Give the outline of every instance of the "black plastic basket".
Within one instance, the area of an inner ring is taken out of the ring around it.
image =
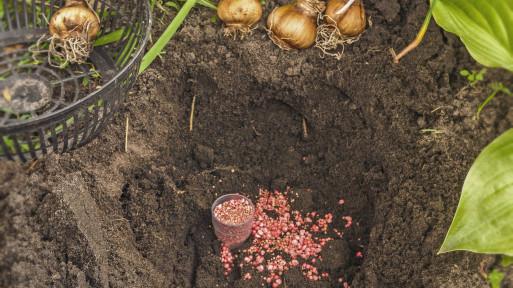
[[[66,68],[56,68],[49,64],[47,55],[37,55],[35,60],[30,50],[42,35],[48,32],[48,22],[55,11],[64,6],[64,0],[0,0],[0,157],[24,162],[47,153],[61,153],[85,144],[98,134],[101,129],[122,103],[136,78],[146,43],[149,37],[151,22],[150,6],[148,0],[91,0],[91,7],[101,18],[99,37],[113,33],[121,36],[118,41],[96,46],[85,64],[69,64]]]

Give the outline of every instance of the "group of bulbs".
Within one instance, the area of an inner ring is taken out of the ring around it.
[[[319,43],[325,47],[342,40],[356,37],[362,33],[366,26],[366,18],[363,5],[361,0],[331,0],[327,2],[315,0],[297,0],[294,3],[276,8],[271,13],[267,19],[267,28],[269,35],[275,44],[286,50],[299,49],[305,49],[311,47],[315,42],[319,42],[318,34],[329,35],[320,40],[328,43]],[[251,32],[251,26],[260,20],[262,13],[260,0],[221,0],[218,5],[218,16],[227,25],[226,34],[235,35],[239,33],[243,36]],[[324,19],[326,24],[318,25],[319,19]],[[332,35],[336,35],[338,39],[334,40]]]

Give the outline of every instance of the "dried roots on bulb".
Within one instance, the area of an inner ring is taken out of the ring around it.
[[[224,36],[228,37],[232,37],[236,40],[239,36],[241,40],[245,37],[251,35],[254,29],[257,29],[255,28],[251,28],[247,26],[243,25],[236,25],[238,26],[231,25],[233,26],[228,26],[223,30],[224,34]]]
[[[42,36],[37,42],[35,47],[31,49],[34,57],[40,53],[48,53],[48,61],[51,66],[57,67],[61,67],[69,63],[75,63],[80,64],[86,61],[90,53],[93,49],[93,44],[99,29],[99,17],[90,8],[86,0],[67,0],[64,7],[56,11],[50,20],[49,27],[49,33]],[[59,58],[59,65],[54,64],[52,60],[52,56]],[[44,43],[48,43],[48,48],[43,49]]]
[[[363,3],[359,0],[354,1],[340,0],[330,0],[322,17],[319,21],[324,20],[324,23],[319,25],[317,29],[316,47],[320,49],[326,55],[333,56],[340,60],[344,51],[344,45],[358,41],[366,26],[366,18]],[[337,49],[340,44],[343,50],[336,52],[329,52]]]
[[[267,20],[268,34],[271,39],[276,45],[285,50],[302,49],[306,49],[314,44],[316,37],[316,29],[317,25],[316,21],[319,15],[324,9],[324,3],[316,0],[297,0],[295,3],[279,7],[273,10]]]
[[[219,17],[227,26],[224,30],[225,36],[229,36],[235,38],[239,36],[242,40],[246,36],[252,33],[253,29],[250,27],[260,20],[262,13],[261,3],[257,0],[221,0],[219,3],[217,12]]]

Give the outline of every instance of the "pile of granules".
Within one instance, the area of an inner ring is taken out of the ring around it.
[[[255,203],[254,221],[251,234],[253,234],[251,247],[243,251],[243,261],[239,264],[241,268],[246,266],[256,270],[255,273],[246,273],[243,279],[251,279],[256,274],[263,279],[262,285],[269,285],[273,287],[278,287],[283,284],[283,273],[293,267],[299,267],[304,275],[310,280],[315,281],[330,278],[329,273],[318,272],[315,261],[322,260],[320,253],[325,245],[333,239],[329,237],[320,237],[316,235],[325,235],[333,218],[332,214],[319,215],[314,211],[303,215],[298,211],[291,211],[288,196],[290,189],[282,193],[277,191],[271,192],[261,189]],[[221,260],[224,265],[226,276],[231,271],[234,264],[234,257],[229,249],[223,246],[221,254]],[[351,226],[351,217],[346,216],[347,223],[346,227]],[[333,231],[341,238],[342,233],[333,228]],[[340,200],[338,204],[343,204],[344,200]],[[343,287],[349,287],[345,282]],[[342,282],[341,277],[337,281]]]

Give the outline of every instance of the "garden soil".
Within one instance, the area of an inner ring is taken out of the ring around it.
[[[511,75],[500,69],[487,69],[485,80],[474,87],[459,72],[464,69],[479,70],[483,68],[472,59],[459,39],[432,22],[421,45],[394,65],[390,48],[398,52],[414,39],[428,9],[428,1],[406,0],[364,0],[371,24],[357,42],[346,46],[342,58],[324,57],[316,47],[301,51],[283,51],[271,42],[264,27],[267,14],[289,1],[266,2],[257,28],[243,40],[224,37],[221,21],[210,22],[215,12],[204,7],[194,8],[163,53],[138,79],[123,106],[98,137],[85,146],[62,155],[50,154],[33,163],[0,162],[0,287],[262,287],[262,273],[248,267],[236,267],[226,276],[220,257],[221,247],[211,225],[211,205],[218,196],[228,193],[243,193],[255,200],[260,188],[283,191],[290,187],[295,199],[291,208],[306,212],[333,213],[332,227],[344,233],[340,238],[329,229],[328,236],[335,238],[324,247],[317,265],[320,273],[330,273],[320,281],[309,281],[298,267],[283,273],[284,287],[343,287],[344,281],[353,287],[488,287],[485,277],[501,258],[465,252],[454,252],[437,255],[456,209],[466,173],[483,148],[513,124],[513,100],[501,94],[476,117],[477,108],[491,92],[490,83],[500,81],[512,88]],[[173,17],[158,10],[153,22],[154,41]],[[249,243],[232,252],[239,258]],[[344,216],[352,216],[353,224],[347,228]],[[128,117],[128,140],[125,148],[125,130]],[[508,275],[502,287],[513,285]],[[243,279],[248,272],[253,278]]]

